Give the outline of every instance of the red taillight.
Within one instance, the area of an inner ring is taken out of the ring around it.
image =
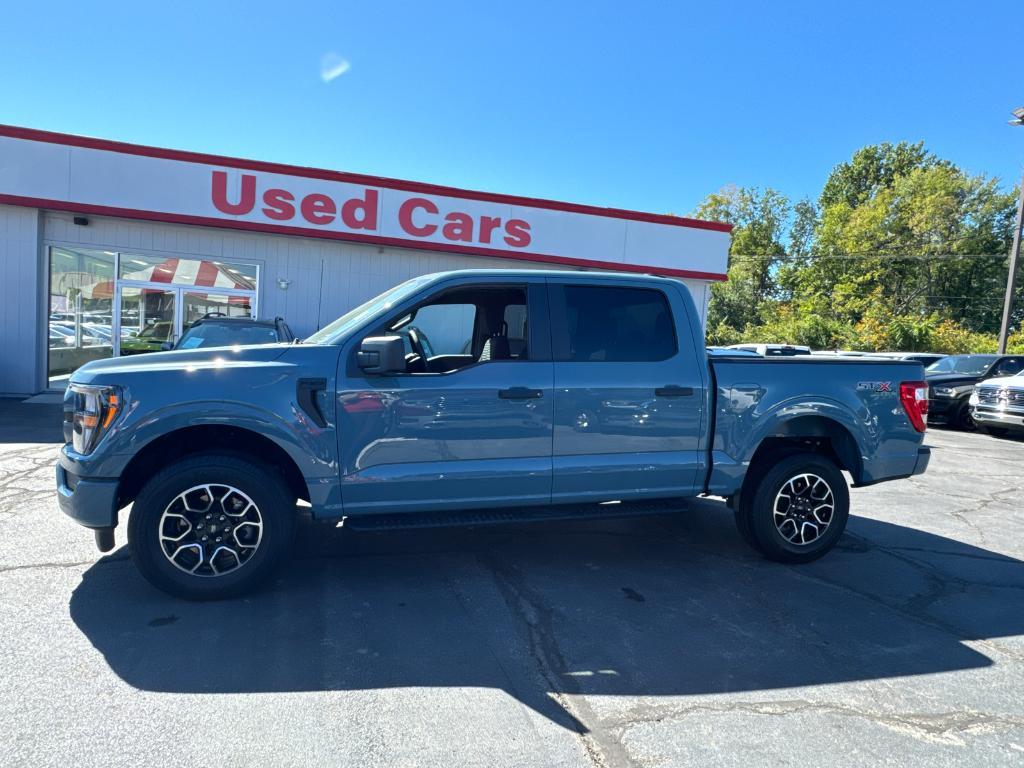
[[[909,419],[916,431],[923,432],[927,429],[928,395],[928,387],[926,382],[922,381],[900,382],[900,400]]]

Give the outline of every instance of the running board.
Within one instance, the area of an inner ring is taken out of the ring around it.
[[[609,504],[579,504],[555,506],[465,510],[448,512],[369,514],[344,517],[340,527],[361,531],[451,527],[576,520],[609,519],[682,512],[687,509],[685,499],[657,499]]]

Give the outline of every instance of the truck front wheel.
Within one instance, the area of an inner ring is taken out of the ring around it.
[[[745,526],[756,548],[770,560],[789,563],[809,562],[822,556],[836,544],[845,529],[849,511],[849,493],[844,476],[832,461],[817,453],[800,453],[786,457],[754,478],[751,488],[744,490],[737,514],[737,521],[742,534]]]
[[[295,505],[283,480],[271,468],[240,457],[223,454],[206,454],[187,458],[163,469],[146,483],[133,504],[128,523],[128,538],[132,557],[143,576],[156,587],[173,596],[193,600],[222,599],[247,592],[269,577],[286,558],[294,537],[296,521]]]

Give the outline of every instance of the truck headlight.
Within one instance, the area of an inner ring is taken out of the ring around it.
[[[972,392],[969,398],[969,405],[974,406],[979,405],[979,396],[977,392]]]
[[[117,418],[122,408],[122,396],[120,390],[113,386],[94,386],[71,383],[69,387],[72,393],[73,404],[72,421],[72,448],[78,454],[88,454],[93,450]]]
[[[931,389],[933,395],[939,397],[952,397],[956,395],[956,391],[953,387],[936,386]]]

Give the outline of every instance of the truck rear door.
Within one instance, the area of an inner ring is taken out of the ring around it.
[[[693,495],[706,460],[701,444],[705,375],[691,334],[681,288],[655,286],[649,281],[616,281],[581,278],[548,278],[554,370],[553,502],[594,501]]]

